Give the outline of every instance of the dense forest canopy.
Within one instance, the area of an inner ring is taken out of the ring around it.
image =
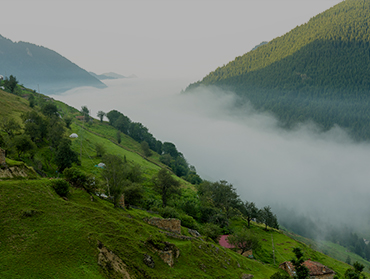
[[[370,36],[368,29],[370,22],[370,1],[347,0],[316,16],[306,23],[293,29],[288,33],[241,56],[224,66],[218,68],[205,77],[202,81],[189,85],[187,92],[201,85],[215,85],[235,92],[240,96],[247,98],[257,109],[272,111],[286,127],[291,127],[298,122],[312,120],[320,125],[324,130],[328,130],[336,124],[351,131],[355,139],[370,139],[369,121],[370,117],[368,110],[370,85]]]

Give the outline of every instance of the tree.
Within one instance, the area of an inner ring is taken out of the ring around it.
[[[70,168],[71,167],[73,163],[75,163],[79,162],[77,152],[73,151],[71,147],[72,142],[68,139],[67,138],[63,138],[58,146],[56,153],[55,160],[54,158],[56,165],[57,165],[60,172],[63,172],[66,168]]]
[[[35,105],[35,99],[34,95],[31,94],[28,99],[29,101],[29,105],[32,109]]]
[[[162,148],[163,154],[169,154],[171,157],[176,158],[178,156],[178,152],[176,146],[172,143],[168,142],[164,142],[162,145]]]
[[[256,207],[254,202],[251,202],[245,201],[242,206],[242,210],[241,210],[244,216],[246,216],[248,224],[248,228],[250,228],[250,221],[253,219],[258,217],[258,208]]]
[[[222,230],[218,225],[211,223],[207,223],[203,225],[202,230],[202,235],[206,236],[206,237],[211,239],[215,241],[218,241],[221,234],[222,234]]]
[[[36,148],[36,145],[34,144],[29,136],[25,134],[21,134],[23,135],[18,135],[14,137],[14,145],[18,152],[18,157],[19,159],[22,153],[33,150]]]
[[[12,93],[14,93],[16,86],[18,83],[18,82],[15,76],[11,75],[10,75],[9,79],[7,76],[4,80],[4,86],[6,91]]]
[[[25,133],[29,135],[34,142],[41,141],[46,136],[47,132],[47,123],[48,123],[43,116],[34,111],[30,111],[32,112],[27,112],[21,115],[21,117],[24,123],[25,127]]]
[[[129,135],[129,130],[131,122],[131,120],[127,117],[122,114],[118,117],[118,118],[113,124],[113,126],[123,133],[127,135],[128,133]]]
[[[132,184],[124,188],[123,192],[124,194],[125,200],[125,204],[128,205],[130,204],[133,205],[139,204],[140,202],[143,198],[145,191],[142,185],[136,183],[132,183]]]
[[[95,146],[96,153],[97,155],[95,156],[99,157],[103,157],[105,155],[106,151],[106,149],[103,144],[99,142],[100,143],[96,143]]]
[[[115,207],[119,207],[119,200],[123,192],[124,188],[127,184],[127,178],[128,168],[127,164],[123,164],[122,158],[116,155],[108,154],[103,157],[103,161],[106,165],[102,173],[103,178],[105,178],[108,184],[108,192],[113,198],[113,202]]]
[[[232,184],[228,183],[227,181],[221,180],[222,181],[212,183],[208,181],[203,181],[198,187],[198,192],[201,197],[201,199],[205,199],[211,201],[211,205],[222,210],[228,219],[235,213],[235,208],[239,208],[241,203],[239,196],[236,191]]]
[[[345,278],[348,279],[365,279],[366,277],[362,272],[364,269],[364,265],[363,265],[357,261],[353,263],[353,269],[350,268],[346,270],[345,274]]]
[[[261,245],[257,237],[249,231],[245,229],[238,231],[233,234],[229,235],[227,239],[228,243],[232,245],[241,252],[239,253],[242,254],[247,251],[252,250],[258,250],[261,246]]]
[[[47,128],[47,137],[49,142],[52,147],[57,147],[62,139],[64,134],[65,130],[64,122],[59,119],[60,118],[55,117],[51,117],[48,121],[49,122]]]
[[[149,146],[147,142],[146,141],[142,141],[144,142],[141,142],[141,147],[145,157],[150,157],[152,154],[151,149],[150,151]]]
[[[90,119],[90,112],[88,108],[86,107],[88,106],[82,106],[81,108],[81,112],[84,117],[85,122],[88,122]]]
[[[118,144],[122,143],[121,142],[121,135],[120,131],[117,131],[116,136]]]
[[[106,113],[102,111],[98,111],[97,116],[98,118],[99,116],[100,122],[103,122],[103,119],[106,115]]]
[[[276,215],[273,214],[270,206],[265,206],[263,209],[259,210],[258,217],[257,217],[260,222],[265,224],[265,230],[267,230],[267,226],[278,229],[279,227]]]
[[[58,110],[57,106],[53,103],[52,102],[48,102],[43,105],[41,110],[44,115],[50,117],[54,116],[58,116]]]
[[[95,179],[91,176],[84,173],[77,168],[71,167],[73,168],[67,168],[63,171],[63,175],[64,175],[66,180],[73,186],[77,188],[81,188],[85,189],[88,193],[93,194],[96,190]]]
[[[303,254],[302,250],[298,247],[294,248],[293,249],[293,253],[295,254],[296,258],[297,259],[292,259],[291,261],[295,269],[295,274],[294,278],[300,279],[304,279],[309,278],[309,271],[307,267],[302,263],[304,263]]]
[[[9,135],[9,137],[13,137],[16,132],[20,130],[21,127],[20,126],[13,118],[4,117],[0,123],[0,126],[1,130]]]
[[[116,110],[113,110],[109,112],[106,115],[107,119],[108,117],[109,123],[109,124],[113,126],[115,122],[119,117],[119,116],[123,114],[121,113]]]
[[[153,178],[154,188],[161,196],[162,198],[162,206],[165,207],[167,206],[167,202],[170,196],[174,194],[178,194],[180,191],[180,183],[172,177],[170,173],[165,169],[161,169],[155,177]]]
[[[70,129],[70,126],[72,122],[72,118],[70,117],[66,117],[65,119],[64,117],[64,121],[65,123],[67,128]]]

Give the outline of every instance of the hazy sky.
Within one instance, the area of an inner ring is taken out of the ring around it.
[[[63,1],[59,0],[1,0],[2,14],[0,18],[1,35],[14,41],[25,41],[46,47],[56,51],[84,69],[98,73],[113,71],[125,75],[135,74],[141,77],[189,77],[193,81],[197,81],[216,68],[249,51],[256,45],[263,41],[269,41],[288,32],[293,28],[306,22],[312,17],[342,1],[339,0],[252,0],[238,1],[174,0],[170,1],[84,0]]]

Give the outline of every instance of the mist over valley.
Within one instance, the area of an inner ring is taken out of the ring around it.
[[[189,164],[194,165],[201,177],[212,181],[226,180],[234,185],[243,200],[256,201],[259,206],[271,205],[278,215],[279,221],[289,226],[303,215],[314,222],[343,226],[352,226],[365,235],[369,234],[369,205],[370,191],[368,185],[370,177],[369,167],[370,145],[365,142],[356,142],[343,130],[337,127],[323,133],[314,123],[305,123],[297,126],[292,130],[280,129],[279,122],[270,114],[257,112],[249,105],[235,107],[239,98],[231,92],[225,92],[215,87],[201,88],[194,92],[179,94],[189,80],[174,80],[126,79],[106,82],[108,89],[80,88],[63,93],[56,98],[75,107],[86,105],[90,110],[93,117],[100,109],[106,112],[115,109],[130,117],[134,121],[142,122],[157,139],[175,143],[179,151],[183,153]]]

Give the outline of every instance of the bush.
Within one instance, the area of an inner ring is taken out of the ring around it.
[[[66,197],[68,195],[69,191],[69,183],[66,181],[62,179],[57,179],[52,182],[52,186],[55,191],[58,195],[62,197]]]
[[[222,231],[220,227],[218,225],[210,223],[207,223],[203,225],[201,233],[206,237],[211,239],[215,241],[219,241],[218,240],[220,236]]]
[[[180,215],[176,209],[172,207],[167,206],[167,207],[162,208],[159,210],[159,214],[164,218],[175,218],[180,219]]]
[[[180,215],[180,218],[182,226],[195,230],[199,231],[199,226],[197,222],[195,221],[193,217],[190,216],[183,213],[183,214]]]
[[[271,279],[290,279],[290,277],[288,273],[282,270],[280,271],[279,269],[279,271],[273,274],[270,278]]]
[[[64,174],[65,178],[73,187],[85,189],[88,193],[92,193],[96,191],[95,179],[77,169],[72,167],[73,168],[68,168],[63,171],[63,176]]]
[[[132,183],[132,184],[124,188],[123,192],[124,194],[125,200],[125,204],[128,205],[139,205],[142,200],[144,196],[145,191],[142,185],[134,183]]]

